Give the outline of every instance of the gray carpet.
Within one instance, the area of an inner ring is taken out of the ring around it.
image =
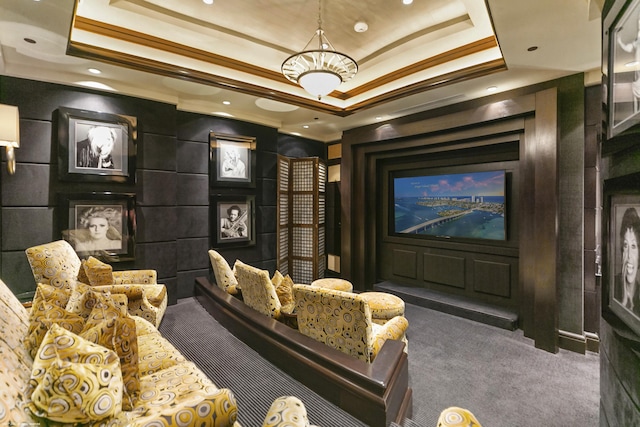
[[[413,305],[407,304],[405,316],[409,319],[409,364],[410,384],[413,389],[413,421],[424,427],[435,426],[440,411],[449,406],[458,406],[471,410],[484,427],[544,427],[566,426],[595,427],[599,425],[599,356],[595,352],[584,355],[562,350],[555,355],[535,348],[532,340],[524,337],[521,330],[509,331]]]
[[[554,355],[535,348],[532,341],[523,337],[522,331],[508,331],[407,303],[406,316],[409,321],[409,365],[410,385],[413,389],[413,416],[404,423],[404,427],[435,427],[440,411],[449,406],[461,406],[472,411],[484,427],[598,426],[599,396],[599,357],[594,353],[582,355],[562,350]],[[287,374],[265,361],[216,322],[194,298],[187,298],[168,308],[159,331],[188,358],[195,362],[218,386],[231,388],[239,401],[239,422],[245,426],[259,426],[272,400],[281,395],[290,394],[298,396],[305,402],[311,422],[323,427],[363,426],[363,424],[292,379]]]
[[[215,321],[203,307],[193,298],[180,299],[177,305],[169,306],[159,329],[163,336],[171,342],[188,359],[192,361],[220,388],[225,387],[232,390],[238,402],[238,421],[245,427],[261,426],[265,416],[273,400],[282,395],[294,395],[301,399],[307,407],[310,423],[324,427],[366,426],[364,424],[324,399],[265,360],[256,352],[244,344]]]

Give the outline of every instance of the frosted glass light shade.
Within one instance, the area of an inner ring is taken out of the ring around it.
[[[339,75],[331,72],[318,70],[319,71],[310,71],[301,75],[298,80],[299,84],[309,93],[319,98],[329,94],[340,85],[342,81]]]

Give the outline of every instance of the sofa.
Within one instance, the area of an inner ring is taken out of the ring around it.
[[[76,425],[99,426],[237,426],[238,404],[231,390],[218,387],[166,340],[150,322],[128,313],[126,295],[116,295],[85,288],[68,292],[47,284],[39,284],[30,311],[24,307],[4,282],[0,279],[0,426],[27,426],[38,425],[57,426]],[[264,426],[273,427],[287,425],[304,427],[309,425],[304,405],[294,396],[284,396],[275,400],[265,417]]]
[[[168,298],[165,285],[157,284],[157,271],[150,269],[114,271],[111,266],[93,257],[81,260],[71,245],[64,239],[48,243],[31,247],[25,250],[26,255],[36,283],[43,283],[62,289],[67,289],[78,281],[94,286],[101,286],[103,291],[108,291],[112,293],[126,294],[130,314],[144,318],[158,328],[167,306]]]

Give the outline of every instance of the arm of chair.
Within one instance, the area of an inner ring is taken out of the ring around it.
[[[113,271],[113,276],[114,284],[157,284],[157,271],[152,269],[144,269],[141,270]]]
[[[282,396],[276,399],[275,399],[268,411],[263,423],[263,427],[309,427],[309,423],[306,409],[302,401],[296,397],[292,396]]]
[[[156,327],[158,327],[166,310],[168,299],[165,285],[159,284],[153,285],[127,284],[116,284],[104,286],[93,286],[95,290],[109,291],[112,294],[123,294],[127,296],[128,300],[128,310],[131,315],[142,317],[148,321]]]
[[[405,338],[405,334],[408,327],[408,322],[406,318],[402,316],[396,316],[384,324],[383,325],[373,324],[374,329],[373,332],[373,348],[372,361],[381,349],[385,341],[389,339],[394,340],[402,340]]]

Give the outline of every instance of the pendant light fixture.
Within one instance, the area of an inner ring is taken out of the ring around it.
[[[321,9],[321,0],[318,0],[318,28],[315,33],[302,51],[287,58],[283,63],[281,69],[284,76],[288,79],[300,85],[308,92],[319,99],[335,90],[340,84],[350,79],[357,73],[358,67],[356,62],[349,56],[336,51],[327,38],[322,28]]]

